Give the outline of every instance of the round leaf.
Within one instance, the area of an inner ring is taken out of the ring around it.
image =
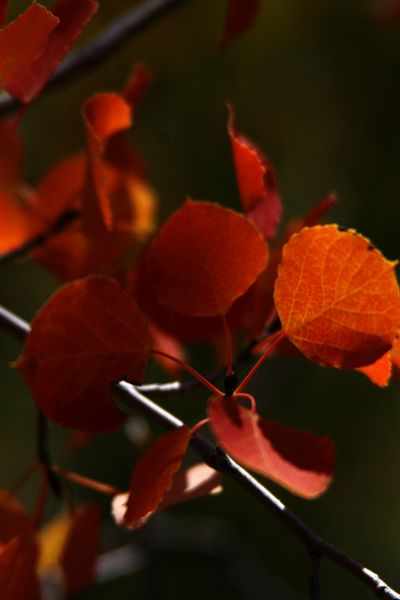
[[[399,290],[394,271],[395,262],[388,261],[365,238],[353,231],[341,231],[334,225],[305,228],[291,238],[285,247],[274,294],[276,307],[284,330],[289,338],[304,355],[319,364],[345,368],[354,368],[372,363],[391,348],[400,324],[400,311]]]
[[[226,314],[233,302],[246,291],[265,267],[267,260],[267,246],[252,223],[242,215],[214,204],[189,200],[167,221],[152,244],[149,254],[149,271],[160,303],[177,312],[191,316],[214,316]]]
[[[21,371],[39,408],[51,419],[65,426],[90,431],[102,431],[113,429],[123,421],[124,417],[115,406],[112,397],[110,383],[123,378],[133,383],[142,381],[150,353],[150,339],[146,323],[135,302],[123,291],[115,280],[99,277],[92,277],[66,286],[59,290],[38,313],[32,324],[32,329],[26,341],[24,352],[15,365]]]

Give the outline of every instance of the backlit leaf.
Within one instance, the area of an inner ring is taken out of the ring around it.
[[[150,339],[146,323],[134,301],[120,287],[115,280],[99,277],[93,277],[64,286],[46,303],[33,320],[31,333],[27,337],[24,351],[16,365],[21,371],[39,408],[51,419],[65,426],[88,431],[110,430],[116,427],[124,420],[124,416],[115,408],[109,383],[124,378],[134,383],[142,380],[150,352]]]
[[[36,3],[32,3],[17,19],[5,27],[0,32],[0,85],[8,90],[9,85],[19,73],[41,55],[44,50],[48,40],[49,35],[59,23],[59,19],[44,7]]]
[[[103,160],[107,142],[113,135],[130,127],[132,123],[131,109],[127,102],[120,95],[113,93],[103,93],[95,95],[84,104],[83,114],[87,136],[88,178],[83,209],[83,214],[86,230],[92,234],[102,233],[106,229],[110,230],[113,225],[113,216],[109,194],[109,190],[113,173]]]
[[[371,382],[380,387],[386,387],[389,383],[391,375],[392,369],[392,364],[390,356],[390,352],[386,352],[376,361],[370,365],[367,365],[363,367],[359,367],[357,370],[365,375],[369,378]]]
[[[214,470],[204,463],[199,463],[183,471],[178,471],[174,478],[172,487],[165,495],[164,499],[157,508],[157,512],[165,509],[175,504],[206,496],[220,493],[222,489],[221,483],[222,479],[221,474]],[[123,493],[113,497],[112,508],[112,514],[117,524],[121,526],[127,526],[125,522],[126,506],[129,495],[129,493]],[[144,517],[139,524],[143,524],[148,519]],[[149,513],[149,517],[154,513]]]
[[[375,361],[391,348],[400,324],[399,288],[394,273],[395,263],[387,260],[365,238],[353,231],[340,231],[336,226],[330,225],[304,229],[292,237],[285,247],[274,294],[276,307],[284,330],[289,338],[304,355],[319,364],[345,368],[353,368],[367,365]]]
[[[271,239],[275,234],[279,223],[282,210],[281,200],[277,188],[275,172],[266,157],[261,154],[257,147],[237,130],[234,121],[233,109],[228,105],[228,132],[230,137],[238,185],[243,208],[248,218],[254,222],[266,239]]]
[[[59,0],[52,8],[52,14],[59,20],[59,24],[53,29],[48,37],[47,42],[42,52],[37,58],[33,55],[29,57],[29,64],[23,65],[8,82],[7,87],[9,93],[24,103],[28,103],[37,97],[51,75],[96,11],[98,6],[94,0]],[[31,31],[26,31],[27,38],[31,35]]]
[[[180,467],[186,452],[191,436],[191,431],[186,425],[161,436],[151,445],[140,459],[133,471],[124,519],[124,524],[131,529],[141,526],[146,519],[157,509],[172,486],[174,477]]]
[[[328,438],[315,436],[312,432],[295,430],[263,418],[240,405],[231,397],[212,399],[208,410],[212,428],[223,449],[245,466],[271,479],[297,495],[310,499],[321,495],[327,488],[332,478],[335,456],[333,444]]]
[[[191,316],[214,316],[226,314],[235,299],[246,291],[265,267],[267,260],[267,246],[251,222],[241,215],[233,211],[214,204],[188,200],[164,225],[152,243],[149,253],[149,272],[160,303],[177,312]]]
[[[256,20],[261,4],[261,0],[229,0],[222,37],[220,43],[221,50],[224,50],[233,40],[251,27]]]

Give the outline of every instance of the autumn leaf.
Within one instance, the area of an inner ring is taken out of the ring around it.
[[[284,331],[297,348],[310,359],[320,364],[344,368],[354,368],[371,364],[391,348],[400,324],[399,288],[394,273],[395,263],[387,260],[365,238],[353,231],[341,231],[334,225],[306,228],[292,237],[285,247],[274,294],[276,306]]]
[[[185,470],[180,470],[174,477],[171,489],[165,494],[164,498],[157,508],[155,512],[159,512],[175,504],[188,501],[210,495],[218,494],[222,491],[222,487],[221,483],[222,479],[221,474],[214,470],[204,463],[198,463]],[[117,525],[127,527],[125,520],[127,501],[130,493],[120,493],[112,499],[112,514]],[[153,511],[141,520],[138,526],[144,524],[153,513]]]
[[[122,91],[122,95],[127,102],[135,109],[137,109],[138,105],[142,102],[153,80],[153,76],[151,70],[143,63],[136,63],[128,80]]]
[[[391,377],[392,369],[392,362],[390,356],[390,352],[387,352],[378,359],[373,363],[363,367],[359,367],[357,370],[369,378],[371,382],[380,387],[386,387],[389,383]]]
[[[92,277],[65,286],[55,293],[39,312],[33,321],[31,333],[27,337],[23,353],[15,365],[23,375],[39,408],[51,419],[65,426],[88,431],[106,431],[117,427],[125,418],[114,405],[110,386],[111,382],[124,378],[134,383],[142,380],[150,352],[150,339],[146,323],[135,302],[120,287],[115,280],[101,277]]]
[[[0,546],[9,542],[15,537],[19,535],[28,533],[33,531],[33,527],[32,523],[21,504],[18,501],[13,495],[4,491],[0,491]]]
[[[240,196],[244,211],[250,220],[253,221],[267,241],[275,236],[279,223],[282,210],[282,203],[277,188],[275,173],[267,158],[263,156],[256,146],[235,128],[233,108],[228,105],[228,133],[230,138]]]
[[[149,251],[149,270],[159,302],[177,312],[191,316],[212,316],[223,315],[228,311],[234,300],[246,291],[265,267],[268,253],[266,245],[251,222],[241,215],[233,211],[214,204],[189,200],[166,222],[154,240]]]
[[[57,19],[58,25],[50,30],[45,45],[37,57],[33,53],[29,55],[26,51],[26,40],[32,36],[32,29],[25,26],[24,39],[21,45],[25,50],[29,62],[21,65],[15,72],[13,77],[9,77],[7,88],[10,94],[25,104],[29,103],[37,97],[53,72],[80,34],[98,8],[98,4],[93,0],[59,0],[52,8],[53,19]]]
[[[191,436],[190,428],[183,426],[161,436],[151,445],[140,459],[133,471],[124,519],[125,526],[133,529],[139,527],[151,514],[155,512],[172,486],[174,477],[180,467],[188,446]]]
[[[36,573],[36,569],[38,554],[37,544],[32,534],[24,534],[15,538],[2,548],[0,548],[0,596],[2,600],[41,600],[42,597],[39,582]]]
[[[96,235],[103,233],[107,229],[112,229],[113,223],[113,214],[109,195],[109,191],[114,174],[104,161],[107,142],[113,135],[130,127],[132,123],[131,109],[127,102],[120,95],[113,93],[101,93],[93,96],[84,104],[83,115],[86,129],[87,141],[88,173],[87,188],[85,194],[83,206],[83,215],[86,232]]]
[[[225,50],[228,45],[235,39],[251,27],[257,18],[261,5],[260,0],[229,0],[224,27],[220,43],[220,49]]]
[[[60,563],[64,578],[64,587],[67,594],[72,594],[89,586],[95,580],[95,571],[96,559],[99,552],[100,544],[99,529],[101,516],[101,512],[100,508],[94,505],[80,507],[75,513],[60,558]]]
[[[44,7],[36,3],[32,3],[16,20],[0,30],[0,85],[12,93],[9,88],[13,81],[19,74],[24,69],[43,53],[50,33],[56,28],[60,20]]]
[[[298,431],[263,418],[237,403],[233,397],[215,397],[210,403],[208,411],[212,429],[223,449],[243,465],[271,479],[295,494],[310,499],[317,497],[326,490],[332,478],[335,454],[332,442],[327,437],[318,437],[308,431]]]

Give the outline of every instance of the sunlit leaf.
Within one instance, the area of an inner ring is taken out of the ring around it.
[[[267,260],[267,246],[251,222],[241,215],[217,205],[204,202],[187,201],[164,225],[152,243],[149,254],[149,270],[159,302],[173,310],[189,316],[210,316],[223,315],[228,311],[234,300],[246,291],[265,267]]]
[[[55,18],[59,20],[59,24],[50,33],[45,46],[39,56],[31,55],[28,64],[21,65],[21,67],[8,82],[7,87],[9,93],[24,103],[28,103],[37,97],[51,75],[80,34],[99,6],[94,0],[59,0],[51,9]],[[26,30],[26,39],[31,35],[31,31]]]
[[[365,238],[353,231],[340,231],[335,225],[305,228],[299,233],[293,236],[285,247],[274,294],[276,306],[284,331],[297,348],[310,359],[320,364],[345,368],[353,368],[367,365],[375,361],[390,349],[400,325],[400,311],[399,290],[394,271],[395,263],[387,260]]]
[[[213,398],[209,407],[209,413],[212,428],[222,448],[243,465],[273,480],[297,495],[310,499],[321,495],[327,488],[332,478],[335,456],[333,444],[328,438],[315,436],[312,432],[292,429],[263,418],[240,405],[232,397]]]
[[[229,116],[228,123],[228,132],[230,137],[238,185],[243,208],[249,219],[253,221],[267,240],[275,236],[282,210],[281,200],[277,188],[275,172],[266,157],[262,155],[256,146],[235,128],[233,109],[228,105]]]

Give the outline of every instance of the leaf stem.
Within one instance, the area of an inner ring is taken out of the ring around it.
[[[151,352],[155,355],[161,356],[170,360],[181,366],[185,370],[198,380],[214,394],[217,396],[223,396],[224,394],[215,386],[196,370],[185,362],[160,350],[154,349]]]
[[[65,470],[57,466],[53,466],[53,470],[65,479],[76,484],[93,490],[106,495],[110,495],[114,496],[123,492],[119,489],[110,485],[87,477],[78,473],[70,471]]]
[[[235,393],[237,394],[241,392],[247,385],[256,372],[269,355],[271,354],[276,347],[287,335],[282,330],[274,334],[270,338],[270,344],[263,354],[256,362],[242,381],[238,387]]]

